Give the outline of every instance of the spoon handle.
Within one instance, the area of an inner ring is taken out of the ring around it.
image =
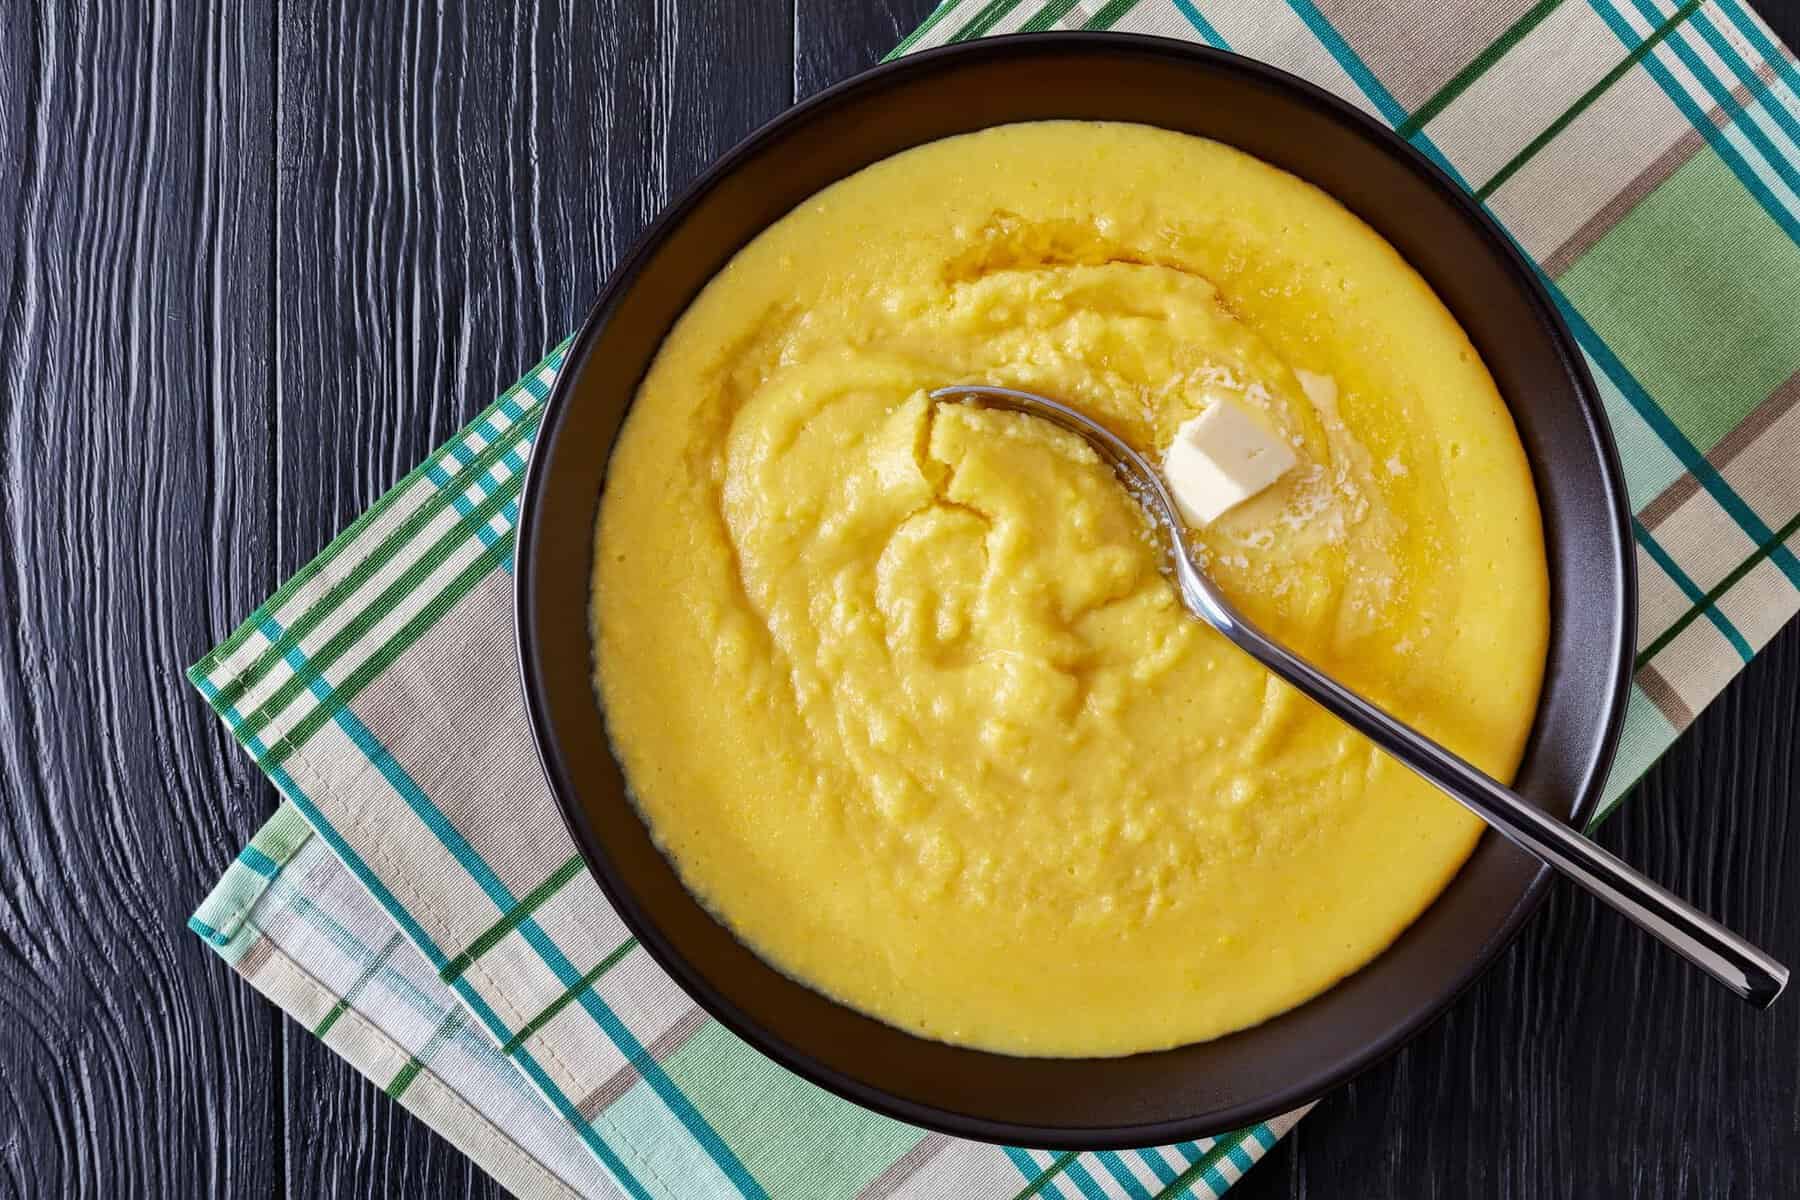
[[[1080,411],[1035,393],[983,384],[958,384],[931,391],[933,400],[967,399],[1040,417],[1080,434],[1114,466],[1168,538],[1173,569],[1183,600],[1192,612],[1281,678],[1457,800],[1508,839],[1569,878],[1753,1004],[1767,1008],[1787,985],[1787,968],[1566,825],[1538,809],[1480,770],[1325,675],[1248,623],[1197,566],[1188,547],[1172,496],[1155,468],[1124,440]]]
[[[1672,893],[1635,871],[1624,861],[1540,809],[1450,751],[1363,699],[1233,615],[1229,627],[1220,631],[1274,673],[1481,817],[1488,825],[1595,896],[1754,1005],[1765,1009],[1782,993],[1789,969]]]

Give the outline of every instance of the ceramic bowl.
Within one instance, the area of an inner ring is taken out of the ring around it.
[[[1047,34],[998,38],[937,50],[873,69],[794,108],[734,148],[666,211],[619,266],[578,334],[545,412],[523,497],[516,561],[519,646],[527,705],[550,784],[595,877],[647,950],[706,1010],[767,1055],[821,1086],[897,1118],[967,1137],[1049,1148],[1104,1148],[1179,1142],[1244,1126],[1303,1104],[1390,1055],[1429,1024],[1493,961],[1544,897],[1550,873],[1490,832],[1441,896],[1376,960],[1312,1000],[1255,1027],[1201,1044],[1110,1059],[1023,1059],[924,1040],[840,1005],[766,965],[690,896],[647,832],[611,752],[594,692],[588,614],[595,520],[611,447],[642,376],[678,315],[736,250],[815,191],[880,159],[921,143],[998,124],[1054,118],[1140,122],[1221,140],[1315,183],[1365,220],[1411,261],[1468,331],[1510,407],[1532,467],[1544,518],[1551,586],[1551,638],[1543,694],[1516,786],[1532,802],[1578,824],[1595,811],[1618,733],[1629,685],[1635,618],[1634,561],[1621,471],[1599,398],[1574,341],[1533,269],[1494,222],[1421,154],[1359,111],[1295,77],[1244,58],[1166,40],[1118,35]]]

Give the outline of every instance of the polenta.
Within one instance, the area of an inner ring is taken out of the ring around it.
[[[1529,469],[1505,405],[1466,336],[1425,283],[1378,234],[1316,188],[1225,145],[1139,125],[1061,122],[1006,126],[902,152],[820,192],[744,247],[689,306],[646,376],[613,454],[598,520],[593,612],[597,689],[636,804],[690,889],[769,963],[846,1004],[930,1038],[1025,1055],[1117,1055],[1217,1037],[1299,1004],[1373,958],[1431,902],[1473,848],[1479,822],[1282,684],[1183,611],[1138,507],[1075,437],[1018,414],[930,403],[926,390],[958,381],[1024,387],[1081,407],[1157,460],[1178,426],[1223,397],[1245,407],[1292,445],[1298,462],[1277,483],[1193,535],[1206,570],[1257,623],[1335,676],[1502,779],[1514,772],[1534,717],[1548,632],[1543,536]]]

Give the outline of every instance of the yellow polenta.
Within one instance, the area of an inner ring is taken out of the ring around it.
[[[648,824],[693,891],[772,964],[850,1005],[929,1037],[1025,1055],[1119,1054],[1215,1037],[1298,1004],[1371,959],[1432,900],[1474,845],[1478,822],[1298,696],[1182,611],[1139,512],[1109,472],[1074,438],[1025,416],[928,403],[925,389],[965,380],[1026,387],[1078,405],[1156,457],[1180,423],[1220,396],[1254,410],[1297,447],[1298,468],[1197,536],[1208,571],[1257,622],[1354,687],[1502,778],[1514,771],[1534,714],[1547,636],[1547,585],[1539,514],[1519,441],[1489,375],[1450,314],[1387,243],[1322,192],[1239,151],[1192,137],[1122,124],[1045,123],[1004,127],[903,152],[821,192],[753,241],[710,283],[675,327],[645,380],[612,459],[598,526],[594,613],[598,687],[618,754]],[[1331,377],[1310,398],[1296,371]]]

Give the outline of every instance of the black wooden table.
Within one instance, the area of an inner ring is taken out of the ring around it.
[[[621,251],[683,182],[762,120],[875,60],[926,14],[931,0],[640,0],[505,4],[426,15],[410,4],[0,1],[0,873],[0,1196],[488,1196],[498,1190],[470,1164],[236,979],[182,926],[185,917],[277,800],[183,682],[182,670],[377,496],[575,325]],[[1233,1196],[1800,1196],[1800,1000],[1756,1015],[1564,886],[1497,967],[1408,1051],[1322,1103]],[[1786,958],[1800,962],[1800,758],[1800,628],[1790,627],[1705,714],[1604,831],[1603,841]],[[1792,44],[1800,44],[1800,5],[1754,0]]]

